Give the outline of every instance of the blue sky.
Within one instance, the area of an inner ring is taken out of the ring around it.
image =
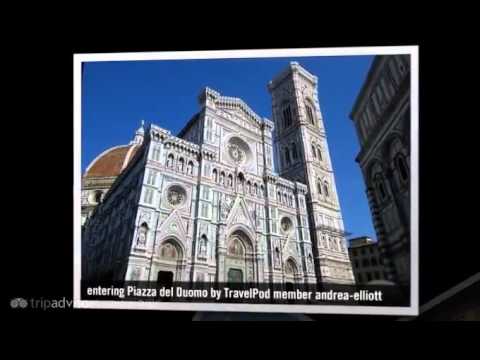
[[[359,166],[354,160],[359,151],[359,145],[352,122],[348,116],[373,59],[371,56],[341,56],[337,57],[298,57],[263,59],[178,60],[166,61],[92,62],[84,64],[82,91],[82,173],[97,155],[110,147],[128,143],[132,138],[142,119],[170,130],[175,135],[199,108],[197,97],[203,87],[208,86],[227,96],[240,97],[259,115],[271,119],[271,100],[267,88],[268,81],[285,68],[290,61],[297,61],[309,71],[318,77],[318,88],[319,100],[325,123],[330,151],[346,230],[354,236],[369,236],[376,238],[366,197],[365,188]]]

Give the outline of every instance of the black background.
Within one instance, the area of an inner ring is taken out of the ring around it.
[[[476,212],[475,199],[476,161],[469,158],[476,150],[475,132],[466,129],[477,120],[470,111],[478,101],[465,85],[473,80],[472,70],[478,67],[469,52],[470,43],[464,36],[437,29],[422,33],[406,34],[403,28],[396,35],[387,35],[374,25],[362,34],[357,27],[346,35],[331,31],[326,40],[325,27],[302,30],[308,35],[275,36],[273,32],[264,39],[243,29],[242,34],[222,39],[212,35],[213,29],[205,29],[193,40],[191,34],[182,40],[173,38],[168,30],[154,30],[133,36],[130,31],[118,32],[110,31],[108,37],[84,28],[77,33],[70,33],[62,26],[43,32],[35,31],[25,39],[12,41],[3,69],[4,89],[8,90],[8,98],[4,94],[3,139],[9,143],[3,147],[4,175],[7,183],[3,189],[7,222],[4,226],[4,258],[8,260],[6,267],[8,290],[3,305],[9,308],[9,302],[13,297],[55,299],[73,296],[73,53],[236,49],[350,46],[420,45],[420,304],[424,303],[478,271],[478,258],[474,248],[477,236],[475,219],[470,216]],[[191,320],[194,312],[157,312],[155,317],[170,320]],[[113,310],[64,310],[73,316],[121,313]],[[316,315],[314,319],[392,319],[386,317]],[[122,311],[123,316],[137,317],[148,311]]]

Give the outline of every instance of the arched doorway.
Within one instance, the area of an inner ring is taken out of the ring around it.
[[[156,255],[153,264],[153,274],[156,278],[157,284],[163,286],[172,286],[174,281],[181,281],[182,279],[183,250],[177,241],[173,238],[169,238],[160,243],[157,249]]]
[[[286,261],[284,269],[285,275],[285,282],[287,287],[293,289],[295,283],[298,282],[298,270],[297,266],[295,262],[292,258],[290,258]]]
[[[253,256],[253,248],[252,243],[248,235],[244,232],[240,230],[236,230],[230,235],[227,242],[227,252],[225,260],[225,273],[226,282],[231,283],[236,283],[255,282]]]

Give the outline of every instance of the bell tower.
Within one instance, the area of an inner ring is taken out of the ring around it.
[[[307,206],[315,259],[315,270],[321,282],[346,284],[355,282],[345,242],[344,226],[337,194],[334,175],[331,163],[325,129],[318,99],[317,85],[318,79],[302,67],[296,62],[291,62],[287,68],[269,82],[268,88],[272,98],[272,115],[275,126],[273,137],[277,170],[280,176],[290,180],[304,183],[308,186]]]

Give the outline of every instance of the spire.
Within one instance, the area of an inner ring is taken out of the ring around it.
[[[141,124],[139,128],[137,129],[134,139],[129,143],[132,145],[134,144],[138,144],[139,145],[143,143],[145,131],[144,126],[145,125],[145,121],[143,120],[141,120]]]

